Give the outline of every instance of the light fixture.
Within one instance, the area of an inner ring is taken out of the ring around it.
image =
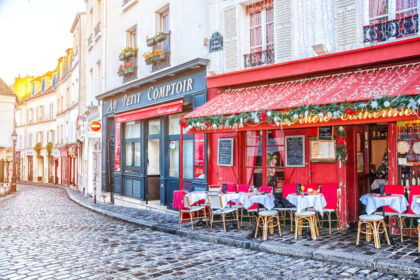
[[[325,55],[329,53],[326,47],[323,43],[320,44],[312,45],[312,47],[314,51],[318,56],[323,55]]]

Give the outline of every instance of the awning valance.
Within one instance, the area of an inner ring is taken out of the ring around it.
[[[165,115],[177,113],[182,111],[183,99],[172,102],[169,102],[136,110],[122,113],[115,115],[115,119],[117,123],[120,123],[149,118]]]
[[[382,97],[392,97],[404,95],[416,95],[420,93],[420,62],[404,64],[368,69],[351,71],[335,74],[263,85],[236,89],[228,89],[184,117],[186,119],[223,115],[228,115],[267,110],[279,110],[295,108],[305,105],[318,105],[369,100]]]

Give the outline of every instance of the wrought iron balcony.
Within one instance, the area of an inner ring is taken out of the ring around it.
[[[381,42],[386,41],[392,38],[396,39],[411,36],[419,32],[418,19],[418,15],[413,15],[407,17],[379,23],[373,25],[363,26],[364,38],[365,43]]]
[[[94,30],[94,38],[97,39],[98,37],[99,35],[100,37],[101,31],[101,22],[99,21],[95,27]]]
[[[264,65],[274,64],[274,49],[268,49],[266,50],[252,53],[244,55],[244,67],[246,68]]]

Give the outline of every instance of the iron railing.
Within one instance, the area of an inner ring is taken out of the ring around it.
[[[268,49],[266,50],[252,53],[244,55],[244,67],[246,68],[258,66],[263,65],[273,64],[274,62],[274,49]]]
[[[392,38],[402,38],[413,35],[419,32],[418,20],[418,16],[417,14],[398,19],[396,19],[371,25],[365,26],[363,27],[364,37],[364,42],[367,43],[381,42],[386,41]]]

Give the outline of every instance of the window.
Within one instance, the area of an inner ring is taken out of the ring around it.
[[[161,13],[159,18],[160,26],[158,31],[166,33],[169,33],[170,31],[169,12],[169,10],[164,11],[166,12]],[[164,40],[159,44],[161,49],[162,49],[167,52],[171,51],[170,50],[170,47],[169,40]]]
[[[247,183],[257,186],[266,185],[280,187],[281,183],[284,179],[284,134],[282,130],[275,130],[271,131],[250,131],[246,132],[246,175]]]
[[[140,146],[141,126],[140,121],[133,121],[125,123],[125,133],[124,138],[125,146],[125,165],[126,169],[140,169],[140,162],[141,158],[140,155],[141,151],[140,150]]]
[[[28,137],[27,148],[32,148],[32,133],[28,133]]]
[[[42,79],[41,86],[41,91],[44,92],[45,90],[45,79]]]
[[[52,87],[55,88],[56,86],[57,78],[57,74],[54,74],[52,78]]]
[[[255,53],[274,48],[274,12],[273,8],[272,1],[263,1],[247,6],[247,12],[249,15],[250,39],[250,52]]]
[[[369,24],[373,25],[377,24],[391,20],[398,19],[402,19],[417,14],[418,0],[369,0]]]
[[[32,83],[31,94],[31,96],[34,96],[35,92],[35,85],[36,84]]]
[[[137,45],[137,37],[136,26],[133,26],[133,27],[128,30],[127,29],[126,36],[126,46],[129,47],[136,47]]]
[[[54,103],[50,103],[49,115],[49,119],[52,120],[54,117]]]

